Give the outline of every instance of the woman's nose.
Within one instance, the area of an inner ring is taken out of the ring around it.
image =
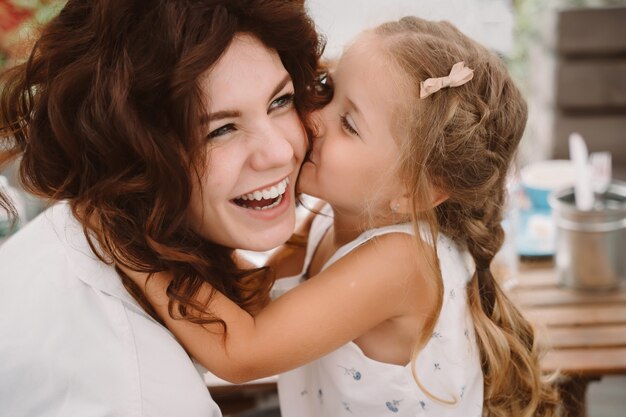
[[[304,141],[304,132],[286,131],[276,128],[268,128],[261,133],[256,139],[255,150],[252,159],[252,164],[253,168],[260,171],[283,166],[290,164],[294,157],[295,151],[294,146],[304,147],[304,144],[294,143],[298,140]]]

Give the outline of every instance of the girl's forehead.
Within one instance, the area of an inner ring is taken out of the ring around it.
[[[394,82],[393,78],[397,77],[398,73],[389,53],[385,48],[384,42],[379,36],[372,32],[366,31],[357,37],[345,50],[340,59],[336,68],[336,72],[341,73],[342,71],[346,73],[347,77],[351,77],[357,75],[376,81],[380,80]]]
[[[378,101],[386,101],[396,95],[400,87],[402,79],[400,72],[387,51],[385,51],[383,43],[377,35],[369,32],[365,32],[357,38],[343,53],[332,76],[336,80],[338,89],[358,90],[362,93]]]
[[[365,75],[370,76],[379,70],[376,62],[380,60],[379,56],[380,54],[377,48],[372,45],[361,42],[359,38],[347,47],[341,56],[334,71],[337,77],[341,77],[345,76],[350,78],[355,74],[347,74],[356,72],[360,75]]]
[[[347,45],[341,57],[340,62],[347,59],[363,60],[368,59],[374,61],[376,61],[383,58],[381,48],[381,41],[380,37],[370,32],[366,31],[357,36],[352,42]]]
[[[357,108],[356,117],[357,124],[363,124],[362,118],[366,120],[369,132],[364,133],[373,133],[381,137],[391,136],[391,129],[393,122],[393,116],[403,102],[399,71],[391,62],[390,56],[383,50],[383,43],[378,40],[374,34],[365,33],[357,38],[346,50],[342,56],[333,74],[335,90],[334,101],[348,110]]]

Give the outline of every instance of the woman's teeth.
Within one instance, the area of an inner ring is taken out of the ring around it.
[[[274,202],[267,206],[255,207],[250,207],[253,208],[255,210],[267,210],[273,208],[277,206],[281,203],[283,196],[282,198],[282,195],[278,197]]]
[[[273,208],[280,204],[289,183],[289,179],[285,178],[279,183],[271,187],[242,195],[234,199],[234,202],[238,205],[247,208],[258,210],[265,210]]]
[[[274,186],[262,190],[258,190],[238,197],[237,199],[246,200],[255,200],[259,201],[263,199],[272,199],[284,194],[288,184],[288,178],[286,178]]]

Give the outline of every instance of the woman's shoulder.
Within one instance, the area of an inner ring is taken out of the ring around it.
[[[6,267],[9,265],[31,264],[36,263],[43,268],[47,262],[65,261],[65,256],[60,256],[64,251],[64,246],[62,241],[65,236],[61,233],[65,228],[59,226],[64,226],[66,222],[59,218],[63,215],[59,212],[64,210],[63,206],[54,206],[49,208],[27,223],[0,246],[0,264]]]

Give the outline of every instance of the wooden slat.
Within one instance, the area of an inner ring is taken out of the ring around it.
[[[590,292],[581,292],[569,289],[556,288],[536,289],[517,289],[510,294],[510,298],[523,310],[533,307],[537,307],[587,305],[606,305],[622,303],[626,303],[626,291],[622,290],[616,291],[598,293]]]
[[[621,115],[571,116],[557,115],[555,119],[553,154],[553,158],[569,158],[569,152],[568,139],[570,134],[574,132],[580,133],[586,140],[590,152],[603,151],[612,151],[613,161],[616,165],[626,165],[626,114]]]
[[[554,264],[550,262],[530,263],[522,261],[517,285],[508,295],[519,307],[522,312],[535,326],[539,343],[547,348],[546,354],[542,359],[542,368],[549,372],[560,370],[563,374],[586,378],[590,378],[613,374],[626,374],[626,289],[602,293],[579,291],[560,287]]]
[[[626,8],[599,8],[593,9],[585,8],[562,11],[559,15],[557,33],[557,47],[560,55],[579,56],[602,56],[623,54],[626,50]]]
[[[552,350],[548,351],[542,359],[541,363],[543,369],[549,372],[559,370],[565,374],[584,376],[597,376],[621,374],[626,373],[626,347],[620,348],[573,349]]]
[[[578,326],[593,325],[598,323],[609,324],[626,324],[626,305],[621,304],[613,305],[603,305],[579,306],[549,307],[527,308],[524,312],[525,316],[533,322],[537,322],[547,326],[567,326],[571,327]]]
[[[535,289],[549,287],[558,287],[557,273],[551,269],[549,271],[543,270],[538,270],[534,271],[532,270],[523,272],[521,277],[517,279],[515,287],[517,289],[521,289],[525,290],[530,289]]]
[[[626,348],[626,325],[602,325],[575,327],[549,327],[538,330],[537,334],[543,344],[554,350],[573,349],[617,348],[622,347]]]
[[[626,109],[626,59],[614,59],[614,60],[580,61],[563,60],[559,61],[556,80],[556,104],[560,109],[569,111]]]
[[[540,272],[544,274],[552,274],[552,271],[555,266],[554,258],[523,258],[522,262],[520,262],[519,267],[520,272],[525,276],[530,273],[536,272]]]

